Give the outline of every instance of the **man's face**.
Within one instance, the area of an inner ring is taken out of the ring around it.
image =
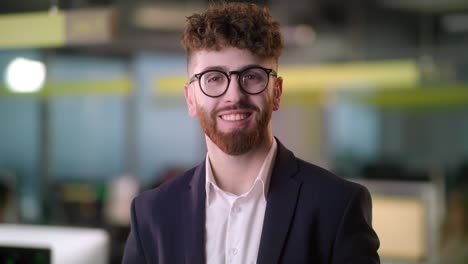
[[[221,96],[214,98],[207,96],[201,91],[198,78],[189,84],[185,84],[185,93],[189,114],[197,117],[204,132],[221,150],[230,155],[238,155],[246,153],[261,143],[271,130],[270,123],[272,112],[279,109],[280,100],[282,89],[282,79],[270,76],[267,89],[258,95],[250,95],[242,91],[237,80],[238,75],[233,73],[227,92]],[[188,70],[190,79],[195,74],[211,69],[226,71],[240,71],[254,65],[276,70],[275,60],[262,60],[253,55],[250,51],[229,47],[225,47],[218,51],[201,50],[193,52],[188,66]]]

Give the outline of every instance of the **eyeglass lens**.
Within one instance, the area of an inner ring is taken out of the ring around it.
[[[253,94],[259,93],[265,89],[268,83],[268,74],[265,70],[258,68],[252,68],[240,72],[239,77],[239,83],[244,91],[248,93]],[[213,96],[217,96],[223,94],[228,87],[229,83],[229,78],[227,73],[220,71],[215,70],[211,71],[207,71],[201,76],[200,83],[202,90],[208,95]]]

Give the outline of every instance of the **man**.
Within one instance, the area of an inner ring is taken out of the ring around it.
[[[281,263],[349,263],[362,264],[379,263],[378,249],[379,241],[371,226],[371,202],[369,193],[364,187],[344,180],[323,169],[298,159],[273,136],[270,122],[272,113],[280,108],[283,80],[278,75],[278,60],[283,45],[278,23],[272,20],[268,10],[251,4],[239,3],[224,3],[211,6],[205,13],[192,15],[188,19],[182,41],[187,53],[189,79],[185,86],[185,94],[189,115],[197,117],[204,132],[208,152],[205,161],[191,170],[156,189],[144,193],[135,199],[132,205],[132,226],[126,246],[123,263],[260,263],[264,264]]]

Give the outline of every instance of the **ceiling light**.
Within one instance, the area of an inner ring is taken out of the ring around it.
[[[8,65],[5,72],[5,80],[7,88],[11,91],[17,93],[30,93],[39,91],[43,86],[45,81],[46,75],[46,68],[44,64],[40,61],[38,61],[20,57],[19,57],[12,60]]]

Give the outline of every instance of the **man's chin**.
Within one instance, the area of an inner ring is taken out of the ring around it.
[[[235,143],[231,143],[223,142],[223,144],[216,145],[225,153],[232,156],[237,156],[242,155],[249,152],[253,147],[254,146],[246,146],[241,144]]]
[[[245,131],[237,132],[223,133],[217,133],[210,138],[221,150],[227,154],[235,156],[241,155],[247,153],[260,143],[261,139],[259,133],[252,132],[250,133],[245,133]]]

